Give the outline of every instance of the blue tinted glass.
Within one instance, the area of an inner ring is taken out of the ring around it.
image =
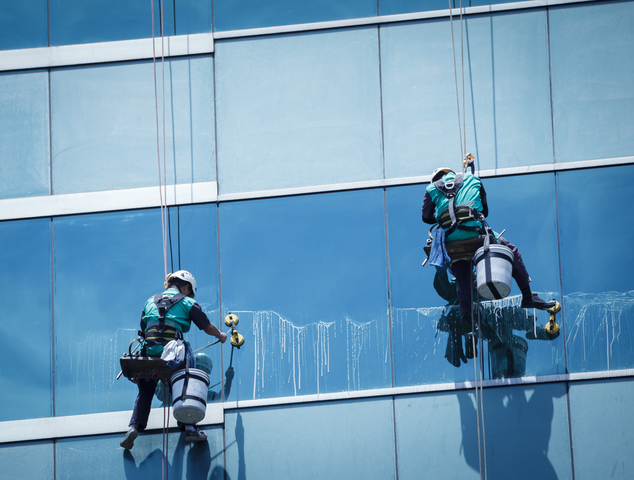
[[[554,8],[549,10],[550,39],[552,62],[553,111],[556,152],[556,160],[560,162],[627,156],[631,155],[634,138],[634,61],[634,30],[631,25],[634,14],[634,2],[600,2],[591,4]]]
[[[631,400],[634,396],[634,382],[630,378],[608,381],[571,383],[569,392],[570,404],[570,418],[574,451],[575,479],[586,480],[601,478],[612,478],[623,480],[629,479],[634,468],[633,459],[629,452],[630,446],[634,440],[634,436],[631,426],[633,422],[631,404]],[[597,439],[601,441],[601,448],[597,448]]]
[[[460,362],[457,369],[452,362],[451,335],[444,314],[451,312],[452,307],[442,298],[434,283],[444,277],[431,266],[420,267],[425,256],[423,246],[429,235],[428,228],[421,220],[421,208],[425,185],[388,189],[387,196],[394,354],[395,383],[400,386],[442,382],[462,381],[473,377],[473,367]],[[539,175],[484,179],[489,208],[489,224],[499,232],[506,228],[504,236],[518,247],[531,278],[533,291],[546,299],[554,298],[560,301],[556,228],[554,177],[545,174]],[[564,372],[563,343],[560,337],[544,339],[544,328],[549,319],[547,312],[520,309],[521,294],[513,281],[511,295],[502,301],[483,303],[482,333],[486,358],[484,378],[518,376],[508,371],[507,357],[511,354],[518,365],[524,364],[515,371],[522,375],[542,375]],[[468,350],[467,339],[462,338],[463,350]],[[502,318],[493,312],[504,312]]]
[[[634,367],[634,350],[632,346],[634,314],[634,280],[631,273],[634,257],[631,246],[634,230],[629,222],[608,223],[610,229],[606,232],[606,220],[614,218],[618,206],[626,206],[634,202],[634,191],[630,188],[615,188],[615,185],[630,185],[634,178],[634,165],[557,173],[558,203],[561,243],[561,256],[565,302],[564,309],[566,323],[568,366],[571,372],[621,369]]]
[[[427,175],[439,164],[459,165],[461,136],[459,128],[466,128],[466,150],[475,154],[480,169],[552,163],[552,138],[546,21],[545,10],[531,10],[519,13],[473,16],[464,20],[464,52],[460,51],[461,31],[459,19],[454,19],[456,70],[453,61],[451,27],[448,19],[393,25],[381,27],[381,61],[386,173],[387,178]],[[465,101],[463,110],[462,66],[464,56],[464,87]],[[460,106],[461,116],[458,120],[457,102]],[[458,81],[457,93],[455,75]]]
[[[57,69],[51,72],[52,127],[53,131],[53,193],[66,193],[140,187],[158,185],[157,124],[152,61],[98,66]],[[159,148],[162,163],[165,152],[168,184],[210,181],[215,177],[213,120],[213,66],[211,57],[204,56],[186,59],[165,60],[165,145],[163,139],[162,84],[163,72],[160,60],[156,65],[157,77]]]
[[[159,0],[150,1],[144,0],[113,1],[103,0],[94,0],[87,2],[80,0],[59,0],[50,2],[50,42],[52,46],[122,40],[152,37],[152,23],[154,19],[154,36],[161,36],[161,9],[164,18],[163,25],[164,35],[174,35],[174,2],[166,2],[162,8]]]
[[[19,2],[4,1],[0,3],[0,50],[42,47],[46,47],[48,43],[47,20],[47,0],[24,0]]]
[[[334,0],[307,0],[300,2],[289,0],[215,0],[213,4],[214,14],[214,31],[221,31],[294,24],[346,19],[360,17],[369,17],[377,15],[377,5],[375,0],[349,0],[345,2]]]
[[[508,478],[510,472],[512,477],[523,480],[571,478],[570,448],[565,384],[549,384],[533,387],[512,387],[484,390],[483,411],[477,410],[473,391],[397,398],[395,402],[395,417],[399,479],[421,479],[421,472],[425,471],[425,478],[446,478],[448,469],[452,472],[450,478],[477,478],[480,471],[479,448],[486,448],[486,469],[489,478]],[[479,429],[476,420],[483,412],[486,443],[478,440]]]
[[[555,184],[553,174],[540,174],[484,179],[483,184],[486,189],[489,208],[488,224],[498,233],[505,230],[503,236],[518,248],[531,279],[531,290],[545,300],[555,299],[561,303],[558,248],[557,243],[557,227]],[[564,344],[562,330],[557,338],[545,338],[544,329],[550,318],[548,312],[532,309],[517,311],[521,317],[519,324],[516,318],[512,334],[526,340],[527,347],[525,376],[564,373]],[[503,302],[517,308],[521,303],[522,296],[514,280],[510,296]],[[488,352],[492,359],[501,351],[496,343],[488,341]],[[556,323],[562,328],[562,313],[556,315]]]
[[[250,478],[252,472],[258,472],[255,476],[268,479],[279,478],[297,479],[306,478],[308,472],[315,478],[342,478],[356,480],[372,478],[395,479],[394,434],[392,404],[390,400],[338,402],[280,408],[251,409],[228,413],[225,418],[227,478],[242,479]],[[344,445],[351,445],[350,439],[354,439],[354,459],[350,458],[351,450]],[[276,448],[263,448],[263,445],[272,445]]]
[[[418,12],[436,10],[445,10],[449,8],[449,1],[441,0],[379,0],[379,15],[386,15]],[[522,0],[463,0],[461,3],[460,0],[452,0],[452,8],[459,8],[462,3],[462,7],[494,4],[501,3],[508,3]]]
[[[216,204],[181,207],[172,210],[170,226],[172,230],[172,240],[175,246],[177,231],[180,238],[180,246],[177,257],[176,250],[170,255],[173,259],[171,270],[184,269],[190,271],[196,278],[198,288],[195,298],[211,322],[221,329],[221,323],[219,308],[218,256],[217,243],[217,208]],[[220,345],[216,345],[205,349],[200,352],[206,354],[212,361],[212,372],[210,376],[211,391],[220,393],[222,387],[219,382],[225,379],[222,370]],[[190,331],[186,336],[186,340],[190,342],[192,349],[197,350],[217,340],[199,330],[193,324]],[[220,401],[221,395],[215,395],[215,401]],[[226,398],[231,399],[230,395]]]
[[[449,9],[449,1],[444,0],[379,0],[379,15],[387,15],[405,13],[410,13],[422,11],[440,10]]]
[[[240,321],[238,330],[246,337],[245,345],[232,355],[239,385],[235,386],[238,400],[386,387],[391,384],[387,299],[383,191],[371,190],[220,204],[220,244],[222,277],[222,308],[238,314]],[[224,353],[225,366],[231,361],[228,349]]]
[[[426,185],[391,188],[387,190],[388,237],[389,245],[391,296],[392,303],[392,337],[394,356],[394,382],[396,386],[401,386],[469,380],[473,375],[472,364],[457,370],[445,360],[444,355],[448,338],[446,333],[438,331],[437,327],[446,303],[433,288],[435,270],[433,266],[421,266],[426,257],[423,248],[428,237],[429,226],[421,221],[421,208]]]
[[[125,450],[118,446],[124,434],[67,439],[58,440],[56,444],[56,464],[57,478],[72,480],[84,479],[88,476],[96,480],[162,478],[182,479],[199,478],[224,479],[222,464],[223,435],[220,427],[201,428],[207,433],[207,440],[193,444],[185,443],[184,434],[179,432],[170,433],[167,440],[168,447],[166,456],[168,469],[163,472],[163,434],[159,431],[141,433],[134,443],[133,450]],[[170,427],[176,425],[172,417]]]
[[[377,179],[382,178],[380,89],[378,63],[377,31],[374,27],[317,33],[299,34],[216,43],[218,141],[219,173],[221,193],[239,192]]]
[[[35,480],[49,480],[54,478],[54,448],[52,442],[29,442],[25,443],[0,445],[0,462],[2,465],[2,472],[3,478],[27,478]]]
[[[4,309],[9,313],[0,327],[0,342],[2,354],[0,358],[0,382],[9,394],[3,395],[0,401],[0,421],[45,417],[52,415],[52,385],[51,350],[52,346],[51,287],[51,235],[49,219],[0,222],[0,270],[11,277],[10,306]]]
[[[208,1],[190,0],[176,0],[174,6],[175,10],[174,19],[175,23],[174,28],[177,35],[201,33],[211,32],[212,28],[212,2]]]
[[[0,173],[0,198],[6,198],[45,195],[50,194],[50,156],[48,90],[48,71],[30,71],[32,72],[8,73],[0,73],[0,112],[4,112],[0,117]]]
[[[151,296],[162,291],[164,275],[160,212],[155,210],[79,216],[54,219],[55,270],[56,393],[56,415],[66,415],[131,409],[137,388],[124,377],[114,380],[120,370],[119,359],[136,336],[144,303]],[[174,271],[180,267],[191,270],[201,287],[196,298],[209,315],[217,306],[217,260],[214,204],[189,208],[180,207],[181,216],[172,211],[170,222],[172,243],[168,243],[168,270]],[[194,326],[186,337],[196,349],[214,339],[202,333]],[[219,365],[219,352],[211,352],[211,356]],[[219,369],[213,374],[220,379]]]

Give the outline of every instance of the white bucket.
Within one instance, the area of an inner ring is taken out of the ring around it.
[[[479,296],[488,300],[504,298],[509,295],[511,289],[512,267],[514,260],[514,256],[510,248],[502,245],[485,245],[485,246],[478,249],[474,256],[474,262],[476,266],[477,287]]]
[[[208,389],[210,382],[209,376],[204,371],[190,367],[188,371],[184,369],[173,374],[171,378],[171,387],[173,402],[173,414],[176,419],[182,423],[187,424],[195,424],[204,419],[206,412],[206,405]]]

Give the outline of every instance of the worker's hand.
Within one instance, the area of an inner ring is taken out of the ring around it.
[[[219,339],[221,343],[225,343],[227,339],[227,334],[223,332],[220,332],[220,334],[218,338]]]
[[[233,367],[229,367],[227,370],[225,375],[227,380],[230,381],[233,379],[235,373]]]

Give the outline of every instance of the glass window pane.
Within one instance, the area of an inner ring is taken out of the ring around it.
[[[511,478],[520,480],[572,478],[566,388],[564,383],[529,386],[484,389],[483,396],[486,448],[486,469],[489,478]],[[476,420],[481,411],[477,410],[475,397],[472,391],[397,397],[395,401],[395,417],[399,479],[421,479],[421,472],[425,472],[424,478],[448,478],[447,472],[451,472],[449,478],[477,478],[481,468],[485,472],[485,465],[479,463],[479,432]]]
[[[45,47],[48,45],[47,18],[47,0],[23,0],[18,2],[6,1],[0,3],[0,50],[19,49],[26,48]]]
[[[215,0],[213,4],[214,12],[214,31],[221,31],[274,26],[338,20],[360,17],[369,17],[376,16],[377,3],[373,0],[348,0],[344,2],[333,0],[307,0],[300,2],[292,0]]]
[[[379,11],[380,15],[386,15],[417,12],[437,10],[447,10],[449,7],[449,1],[443,0],[379,0]],[[520,0],[462,0],[462,7],[502,3],[507,3]],[[461,4],[460,0],[451,0],[454,8],[459,8]]]
[[[583,382],[570,383],[569,397],[570,405],[571,439],[574,450],[575,480],[589,480],[603,478],[628,479],[634,468],[634,460],[629,449],[634,441],[634,434],[631,426],[634,420],[631,407],[631,402],[634,395],[634,382],[629,378],[603,381]],[[597,449],[598,441],[602,447]]]
[[[208,1],[190,0],[176,0],[174,5],[175,11],[175,21],[174,30],[176,35],[190,34],[212,32],[212,2]]]
[[[151,186],[158,185],[157,126],[153,65],[151,61],[83,67],[62,68],[51,71],[53,150],[53,189],[55,194]],[[161,62],[157,63],[157,77],[159,148],[161,159],[167,158],[167,184],[212,181],[215,175],[214,135],[213,100],[213,64],[210,55],[192,58],[165,60],[165,144],[163,143],[162,78]]]
[[[53,442],[25,442],[27,443],[7,444],[0,445],[0,464],[2,464],[2,474],[4,478],[28,478],[34,480],[50,480],[54,478],[54,451]]]
[[[26,197],[50,194],[50,157],[48,71],[26,71],[17,73],[0,73],[0,151],[0,179],[0,198]]]
[[[238,329],[246,338],[245,346],[233,353],[233,365],[240,380],[235,387],[238,400],[377,388],[391,386],[387,299],[383,191],[369,190],[220,204],[220,240],[222,275],[222,310],[235,312],[240,320]],[[231,362],[227,348],[223,354],[225,365]]]
[[[77,216],[54,219],[55,270],[56,394],[56,416],[132,409],[137,387],[123,377],[114,381],[120,370],[119,360],[137,334],[144,303],[151,296],[162,291],[164,276],[160,210],[153,210]],[[168,242],[168,269],[173,272],[180,267],[191,270],[201,287],[196,299],[216,323],[218,316],[211,313],[217,308],[217,257],[215,227],[215,204],[189,208],[181,207],[182,216],[173,208],[169,224],[172,242]],[[210,343],[211,338],[194,327],[186,336],[194,348]],[[211,352],[212,359],[220,366],[219,352]],[[221,374],[219,366],[213,376],[220,380]],[[156,399],[155,406],[161,405]]]
[[[564,311],[566,323],[568,366],[570,372],[614,370],[634,367],[634,349],[631,342],[634,337],[634,280],[631,273],[634,257],[631,244],[634,232],[631,222],[610,223],[618,209],[634,203],[634,191],[630,188],[615,188],[615,185],[630,185],[634,178],[634,166],[625,166],[563,172],[557,174],[558,206],[561,242],[561,257],[565,300]]]
[[[219,180],[221,193],[239,192],[367,180],[382,178],[380,86],[379,81],[377,38],[377,28],[362,28],[353,30],[287,35],[216,43]]]
[[[306,478],[308,471],[313,478],[343,478],[353,480],[364,480],[370,478],[391,479],[395,472],[393,415],[391,400],[370,400],[366,401],[334,402],[306,405],[287,406],[283,408],[251,409],[228,413],[225,418],[226,445],[230,446],[226,450],[227,478],[236,479],[250,478],[250,472],[258,472],[258,477],[271,479],[275,478],[294,479]],[[273,445],[277,448],[263,448],[263,445]]]
[[[458,369],[453,365],[454,355],[450,349],[452,336],[449,327],[453,312],[458,310],[441,297],[434,284],[437,271],[431,266],[420,267],[425,256],[423,246],[429,236],[428,227],[421,220],[421,206],[426,184],[388,189],[387,198],[393,328],[395,384],[399,386],[463,381],[473,379],[473,364],[458,361]],[[554,182],[552,174],[484,179],[489,208],[488,223],[498,232],[506,229],[504,236],[518,247],[531,278],[533,291],[545,299],[555,298],[560,301]],[[484,378],[564,373],[563,337],[544,338],[544,328],[549,319],[548,312],[521,309],[521,294],[513,280],[511,295],[503,300],[482,303],[482,334],[484,345],[476,347],[486,355]],[[470,344],[466,336],[459,335],[465,355]],[[507,360],[510,354],[517,367],[511,371]]]
[[[154,35],[158,37],[161,33],[161,6],[159,0],[150,1],[144,0],[92,0],[88,2],[81,0],[61,0],[50,3],[50,41],[52,46],[122,40],[152,37],[152,22],[154,18]],[[162,13],[164,17],[163,27],[165,36],[174,35],[174,11],[173,2],[165,2]]]
[[[51,228],[49,219],[4,222],[0,222],[0,270],[11,282],[10,313],[0,325],[0,382],[7,393],[0,399],[0,421],[52,416],[52,377],[51,354],[52,345],[51,276]]]
[[[484,169],[550,163],[553,159],[546,14],[544,10],[537,9],[518,13],[470,16],[464,20],[464,112],[458,120],[457,102],[463,112],[460,25],[459,20],[454,19],[454,30],[458,91],[457,101],[450,24],[448,19],[385,26],[381,26],[381,54],[386,174],[388,178],[427,175],[439,164],[458,164],[461,157],[459,128],[466,128],[466,150],[475,154],[479,167]]]
[[[124,450],[118,445],[124,435],[107,435],[56,440],[56,466],[57,478],[72,480],[82,480],[88,477],[95,480],[163,478],[183,479],[198,478],[224,479],[223,458],[223,435],[221,427],[202,428],[207,435],[207,440],[194,445],[185,443],[185,433],[175,432],[169,433],[167,440],[167,470],[163,472],[163,436],[160,430],[142,433],[135,439],[133,450]],[[171,418],[170,427],[176,427],[176,422]]]
[[[550,37],[552,64],[553,112],[557,162],[565,162],[627,156],[631,155],[634,142],[634,33],[631,22],[634,17],[634,2],[600,2],[586,5],[573,5],[549,9]]]

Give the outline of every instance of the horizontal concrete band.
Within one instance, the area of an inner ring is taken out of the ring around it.
[[[0,200],[0,221],[5,220],[48,217],[77,214],[139,209],[160,206],[159,186],[130,189],[18,198]],[[218,194],[218,182],[212,182],[172,185],[167,187],[167,205],[183,205],[200,203],[219,202],[298,195],[373,188],[380,188],[425,183],[430,182],[430,175],[421,176],[372,180],[367,181],[245,192]],[[604,159],[485,170],[477,172],[480,178],[554,172],[578,169],[634,164],[634,156]]]
[[[4,422],[0,423],[0,443],[18,442],[87,436],[94,435],[121,433],[127,431],[132,411],[119,411],[84,415],[52,417]],[[215,425],[224,423],[224,410],[222,405],[216,403],[207,405],[205,418],[197,425]],[[152,409],[147,426],[147,430],[161,430],[163,426],[163,408]],[[176,421],[170,414],[169,427],[176,427]]]
[[[203,182],[199,183],[170,185],[165,188],[153,187],[106,191],[19,198],[0,200],[0,220],[47,217],[85,213],[91,213],[148,208],[161,206],[161,201],[168,206],[213,202],[217,201],[217,182]]]
[[[300,32],[385,24],[447,17],[460,15],[460,9],[445,9],[441,10],[340,20],[218,32],[165,37],[155,39],[155,48],[153,54],[151,38],[84,44],[0,51],[0,71],[6,71],[55,67],[148,59],[161,56],[170,57],[214,53],[214,39],[227,39]],[[470,7],[462,8],[463,15],[490,13],[589,2],[595,0],[531,0],[527,1]]]
[[[0,422],[0,444],[5,443],[87,436],[92,435],[116,434],[125,432],[131,415],[131,411],[105,413]],[[405,395],[459,391],[475,388],[475,382],[461,382],[400,387],[276,398],[241,401],[207,405],[206,417],[198,424],[203,426],[223,424],[225,411],[249,408],[302,404],[330,401],[357,400],[382,397],[393,397]],[[537,376],[482,381],[482,387],[486,388],[568,382],[595,381],[634,377],[634,369]],[[163,426],[163,409],[152,409],[147,430],[161,430]],[[175,427],[175,420],[171,417],[170,425]]]
[[[204,54],[210,54],[214,52],[214,39],[211,33],[154,38],[154,50],[152,44],[152,38],[62,46],[0,51],[0,71],[8,71],[32,69],[81,65],[149,59],[156,58]]]

